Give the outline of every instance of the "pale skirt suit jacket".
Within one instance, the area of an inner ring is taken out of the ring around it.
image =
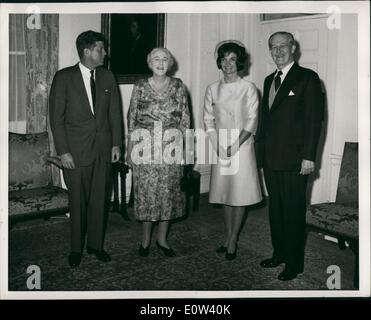
[[[252,133],[248,139],[240,146],[239,151],[229,158],[220,159],[213,159],[213,163],[211,167],[211,173],[209,197],[210,203],[216,203],[234,206],[243,206],[255,204],[262,200],[262,196],[256,162],[254,144],[254,135],[257,129],[258,113],[258,96],[256,86],[251,82],[244,78],[239,78],[236,82],[230,83],[225,83],[223,79],[208,86],[206,90],[204,105],[204,122],[206,131],[209,132],[213,130],[225,129],[231,133],[231,140],[224,145],[224,148],[234,142],[238,137],[241,130],[245,130]],[[233,135],[231,129],[237,129]]]

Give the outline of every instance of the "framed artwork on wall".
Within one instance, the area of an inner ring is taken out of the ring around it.
[[[260,14],[260,20],[261,22],[266,21],[268,21],[280,19],[294,18],[304,16],[312,15],[314,14],[302,13],[270,13],[266,14]]]
[[[165,36],[165,14],[102,14],[102,32],[105,36],[107,40],[107,52],[106,67],[114,73],[119,84],[131,84],[141,78],[148,77],[151,73],[147,65],[147,54],[155,47],[163,47]]]

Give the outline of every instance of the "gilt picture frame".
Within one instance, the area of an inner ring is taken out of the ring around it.
[[[142,78],[148,77],[151,73],[147,65],[147,55],[154,47],[163,47],[165,43],[165,29],[166,15],[161,13],[159,14],[102,14],[102,32],[105,36],[107,40],[107,54],[105,66],[113,72],[117,80],[118,84],[132,84]]]

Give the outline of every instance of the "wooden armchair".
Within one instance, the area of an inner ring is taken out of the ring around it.
[[[325,203],[310,205],[307,209],[307,231],[314,230],[330,236],[337,237],[339,248],[343,250],[346,248],[345,241],[347,241],[355,256],[354,287],[358,288],[359,273],[358,236],[358,147],[358,143],[345,142],[338,184],[336,199],[335,203]]]
[[[69,212],[67,191],[57,186],[53,186],[51,168],[47,160],[50,154],[48,132],[33,134],[23,134],[9,133],[9,224],[10,228],[17,221],[41,217],[47,218],[53,215],[64,214]]]

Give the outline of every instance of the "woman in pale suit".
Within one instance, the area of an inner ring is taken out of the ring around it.
[[[243,69],[247,55],[244,45],[237,41],[232,40],[219,43],[216,49],[217,65],[223,73],[223,78],[207,87],[205,96],[204,111],[204,123],[211,142],[218,158],[213,161],[210,184],[209,203],[224,204],[224,217],[226,229],[226,237],[224,243],[217,249],[217,253],[225,253],[226,260],[233,260],[236,256],[238,236],[245,212],[246,206],[260,202],[262,198],[255,156],[253,135],[257,127],[258,97],[256,88],[254,84],[239,76],[238,72]]]

